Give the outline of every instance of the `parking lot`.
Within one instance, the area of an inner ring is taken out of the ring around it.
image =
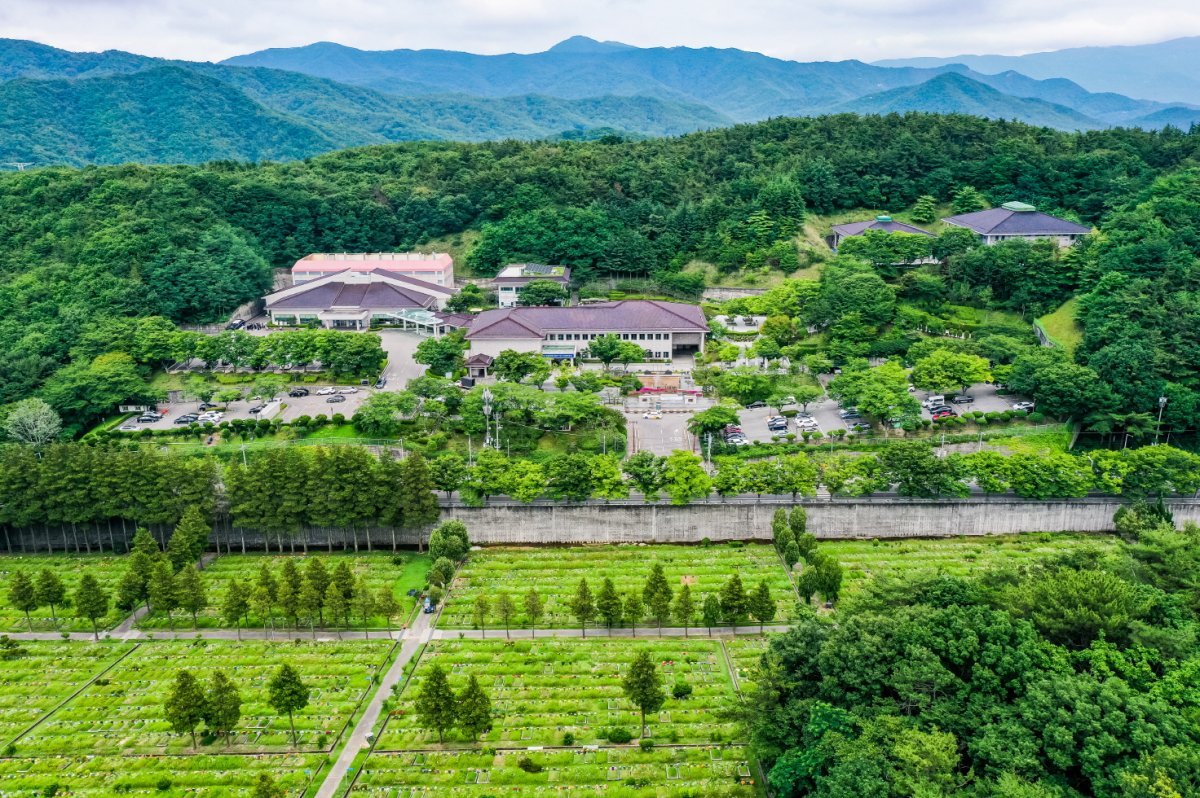
[[[344,397],[344,401],[333,403],[328,402],[329,396],[317,395],[317,391],[327,386],[305,386],[311,393],[304,397],[280,396],[274,404],[269,404],[260,414],[251,414],[249,409],[265,404],[257,400],[240,400],[226,404],[221,420],[228,421],[239,419],[279,418],[288,423],[303,415],[314,417],[320,414],[331,416],[335,413],[340,413],[348,418],[353,415],[372,390],[354,385],[355,393],[338,395]],[[198,401],[158,405],[158,411],[167,413],[163,419],[150,423],[138,423],[133,416],[120,426],[121,431],[134,431],[144,429],[176,429],[183,425],[176,425],[175,421],[181,416],[190,413],[200,413]],[[343,389],[352,386],[338,386]]]

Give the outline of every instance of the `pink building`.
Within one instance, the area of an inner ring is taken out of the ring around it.
[[[298,260],[292,269],[293,284],[299,284],[348,269],[357,272],[373,272],[381,270],[450,289],[454,286],[453,259],[448,253],[312,253]]]

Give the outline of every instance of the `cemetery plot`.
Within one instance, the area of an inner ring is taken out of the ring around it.
[[[566,733],[579,745],[604,743],[607,730],[618,727],[639,738],[639,711],[624,695],[622,683],[637,652],[647,650],[657,666],[667,698],[662,710],[647,716],[648,735],[658,743],[720,743],[736,739],[738,724],[721,713],[736,705],[736,698],[718,642],[698,639],[669,639],[655,640],[481,640],[436,641],[429,644],[414,675],[385,726],[377,748],[384,751],[419,749],[437,745],[437,734],[420,726],[414,707],[422,679],[435,662],[447,672],[452,688],[459,691],[472,674],[491,698],[495,727],[479,741],[490,747],[562,746]],[[692,695],[678,700],[670,695],[674,683],[683,681],[692,686]],[[459,746],[471,744],[457,729],[447,734],[447,745]]]
[[[733,668],[738,690],[744,696],[748,695],[755,685],[756,672],[762,656],[767,651],[770,637],[740,637],[724,641],[725,648]]]
[[[225,741],[206,741],[213,749],[234,752],[279,753],[293,750],[287,715],[279,715],[268,703],[267,682],[284,662],[294,667],[311,690],[308,707],[294,714],[299,751],[326,751],[335,744],[359,701],[374,688],[374,678],[392,651],[391,643],[379,641],[311,642],[213,641],[198,640],[193,642],[147,642],[16,743],[22,753],[42,755],[117,754],[167,754],[191,752],[191,737],[172,733],[164,714],[163,704],[178,671],[188,669],[204,685],[214,670],[222,670],[238,687],[242,696],[241,719],[227,747]]]
[[[1080,549],[1093,548],[1104,551],[1113,549],[1118,543],[1115,537],[1103,535],[1045,533],[1021,535],[935,539],[880,540],[821,540],[820,551],[834,558],[842,565],[845,579],[842,596],[850,595],[868,579],[879,577],[929,576],[940,573],[956,576],[966,576],[991,567],[1013,567],[1029,564]]]
[[[78,756],[0,759],[0,795],[69,795],[73,798],[110,798],[115,795],[152,796],[159,798],[180,798],[185,795],[206,798],[242,798],[250,794],[261,773],[268,773],[289,797],[301,795],[308,785],[324,772],[325,757],[321,755],[235,755],[202,754],[182,757],[138,756],[134,757]]]
[[[698,746],[694,747],[658,747],[645,752],[635,747],[590,749],[582,748],[539,751],[503,750],[494,753],[472,752],[412,752],[370,755],[350,794],[356,798],[480,798],[517,792],[524,798],[545,798],[578,795],[603,795],[609,798],[684,798],[688,796],[727,798],[757,795],[745,749],[739,746]]]
[[[82,687],[133,648],[131,644],[101,643],[97,644],[71,643],[63,641],[9,641],[0,660],[0,682],[4,689],[0,691],[0,746],[5,745]]]
[[[784,624],[792,616],[797,598],[783,565],[771,545],[714,544],[709,546],[632,545],[534,549],[522,548],[492,548],[472,554],[466,566],[459,574],[438,626],[449,628],[473,628],[473,602],[480,594],[492,600],[501,592],[511,595],[518,609],[512,628],[529,627],[521,598],[532,588],[537,589],[545,606],[545,616],[538,627],[561,628],[578,626],[568,606],[581,578],[586,578],[594,596],[605,578],[611,578],[620,596],[641,591],[654,563],[662,564],[669,584],[676,595],[683,584],[688,584],[697,609],[708,593],[717,593],[731,576],[738,574],[747,593],[765,579],[778,606],[776,621]],[[493,629],[501,626],[494,617],[488,622]]]
[[[354,576],[364,575],[370,591],[376,596],[383,587],[390,587],[398,602],[401,612],[390,620],[392,627],[400,627],[414,606],[415,600],[406,595],[409,589],[423,588],[430,561],[428,556],[406,552],[402,553],[379,552],[375,553],[314,553],[307,556],[299,555],[242,554],[222,555],[202,571],[201,576],[209,606],[198,615],[198,627],[203,628],[219,628],[229,626],[221,617],[221,608],[231,581],[240,580],[250,591],[256,585],[262,565],[267,565],[276,581],[280,580],[283,562],[293,560],[302,578],[309,559],[319,559],[329,574],[342,562],[348,564]],[[168,628],[168,619],[164,614],[156,613],[139,622],[139,628]],[[275,607],[274,629],[287,631],[292,626],[279,607]],[[243,624],[243,628],[263,628],[270,620],[257,617],[252,610]],[[192,617],[176,610],[174,622],[177,630],[192,628]],[[387,622],[380,614],[369,620],[365,627],[384,629]],[[348,628],[364,629],[363,619],[353,612]],[[300,630],[308,630],[308,624],[302,620]]]
[[[13,608],[8,593],[14,574],[21,571],[36,583],[40,572],[47,569],[54,573],[61,580],[66,593],[65,603],[55,607],[43,606],[30,612],[33,631],[92,631],[92,624],[85,618],[77,618],[71,601],[82,574],[91,574],[112,597],[124,569],[124,558],[98,555],[55,554],[51,555],[0,555],[0,632],[22,632],[30,630],[25,614]],[[115,607],[110,600],[110,609],[107,617],[98,621],[97,626],[102,630],[116,626],[126,614]],[[57,615],[57,625],[52,619]]]

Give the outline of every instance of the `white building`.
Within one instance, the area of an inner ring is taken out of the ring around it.
[[[576,359],[596,337],[612,334],[643,347],[648,359],[668,359],[676,355],[702,352],[708,324],[700,307],[688,304],[647,300],[626,300],[573,307],[540,306],[503,308],[485,311],[474,318],[468,326],[466,336],[472,354],[495,356],[505,350],[539,353],[550,359]]]
[[[1055,240],[1059,247],[1070,247],[1081,237],[1091,232],[1091,228],[1041,212],[1031,205],[1019,202],[1008,202],[998,208],[953,216],[941,220],[949,225],[969,229],[976,233],[984,244],[990,246],[1003,241],[1021,239],[1031,241],[1042,239]]]
[[[358,272],[372,272],[380,270],[439,286],[454,288],[454,266],[452,257],[445,253],[429,253],[407,252],[403,253],[315,253],[307,255],[296,262],[291,271],[294,286],[331,274],[350,270]]]
[[[564,290],[568,290],[570,279],[570,269],[564,266],[536,264],[511,264],[504,267],[493,281],[497,294],[499,308],[503,308],[517,306],[520,292],[530,283],[536,281],[549,281],[559,284]]]

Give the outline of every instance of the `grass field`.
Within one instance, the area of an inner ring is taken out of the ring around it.
[[[736,685],[741,694],[745,697],[755,686],[755,674],[762,656],[767,650],[769,637],[740,637],[722,642],[732,666]]]
[[[491,698],[496,719],[494,728],[480,740],[489,747],[561,746],[565,732],[573,735],[576,745],[601,744],[604,730],[619,726],[638,736],[639,716],[636,707],[623,696],[622,681],[636,653],[647,650],[658,667],[667,692],[678,681],[686,681],[694,690],[686,699],[668,698],[660,714],[647,718],[649,736],[659,743],[711,744],[733,741],[737,736],[737,723],[719,714],[735,705],[736,696],[718,641],[671,639],[625,640],[479,640],[435,641],[426,648],[422,660],[387,724],[377,746],[384,751],[423,749],[437,745],[437,735],[419,726],[412,707],[424,675],[435,662],[447,669],[453,688],[460,689],[468,674],[475,675]],[[470,742],[452,731],[446,743],[461,746]]]
[[[1075,297],[1065,303],[1052,313],[1041,317],[1037,320],[1043,330],[1053,343],[1064,349],[1069,354],[1073,354],[1074,350],[1083,341],[1083,330],[1076,320],[1078,301]]]
[[[512,793],[527,798],[557,798],[602,795],[611,798],[728,798],[757,795],[745,749],[740,746],[705,746],[697,747],[658,747],[646,752],[633,747],[586,750],[581,748],[538,751],[409,752],[396,754],[371,754],[350,794],[359,798],[482,798]],[[542,770],[530,773],[518,766],[525,757]]]
[[[68,605],[56,607],[58,623],[54,624],[50,607],[43,607],[30,613],[34,631],[92,631],[89,620],[75,618],[74,609],[68,604],[81,576],[90,572],[111,595],[124,570],[124,558],[101,555],[54,554],[50,555],[0,555],[0,632],[28,631],[25,615],[13,609],[9,600],[8,587],[13,575],[17,570],[24,571],[35,581],[41,569],[47,568],[57,574],[66,588]],[[109,616],[97,624],[101,630],[117,625],[126,614],[111,606]]]
[[[836,558],[844,570],[845,585],[843,595],[852,595],[868,578],[884,576],[932,575],[940,572],[956,576],[967,576],[990,567],[1029,564],[1085,547],[1107,550],[1119,545],[1117,539],[1107,535],[1056,534],[1022,535],[940,539],[878,540],[829,540],[820,542],[820,551]]]
[[[483,594],[493,600],[500,593],[508,593],[519,607],[513,628],[529,626],[521,600],[531,587],[538,591],[545,606],[545,616],[540,625],[545,628],[577,626],[568,605],[581,579],[586,578],[594,595],[599,591],[604,578],[611,578],[621,596],[641,590],[653,564],[661,562],[671,588],[677,592],[682,584],[689,583],[697,608],[702,604],[705,595],[718,590],[736,572],[748,592],[765,578],[778,605],[777,621],[785,623],[794,611],[796,596],[782,563],[771,546],[718,544],[710,546],[629,545],[562,548],[492,548],[472,555],[457,579],[438,625],[448,628],[473,628],[472,609],[476,597]],[[501,625],[494,619],[489,623],[493,628]]]
[[[414,599],[407,596],[408,590],[423,588],[429,564],[429,557],[408,552],[397,554],[379,552],[351,554],[311,554],[308,558],[299,555],[241,554],[221,556],[203,570],[202,575],[209,607],[198,616],[199,628],[212,628],[229,626],[220,618],[220,610],[230,582],[240,579],[251,589],[255,584],[262,565],[266,564],[278,581],[284,560],[294,560],[302,576],[307,559],[316,558],[321,560],[330,574],[339,562],[347,562],[356,576],[363,574],[373,594],[386,585],[391,587],[400,604],[401,613],[392,619],[392,626],[400,626],[416,604]],[[168,628],[168,619],[164,614],[156,613],[143,619],[138,625],[142,628]],[[175,630],[186,630],[192,627],[191,617],[177,611],[175,615]],[[267,625],[267,620],[251,615],[245,627],[262,627]],[[367,624],[368,628],[384,628],[387,620],[377,615]],[[360,617],[353,616],[349,628],[361,630],[364,626]],[[286,622],[280,614],[274,620],[276,629],[285,629]],[[308,631],[308,626],[302,623],[300,634]]]
[[[266,685],[272,674],[285,662],[296,668],[311,690],[309,706],[295,715],[299,751],[324,751],[333,746],[361,698],[373,688],[375,676],[391,650],[390,642],[276,643],[241,641],[154,642],[145,642],[104,675],[43,721],[39,726],[17,740],[17,750],[27,756],[180,754],[192,751],[190,737],[173,734],[164,717],[163,702],[178,671],[186,668],[205,684],[213,671],[219,668],[236,683],[243,696],[241,721],[229,744],[211,742],[212,753],[291,753],[288,717],[278,717],[267,701]],[[0,673],[6,673],[13,662],[3,662]],[[61,644],[84,647],[87,643]]]

